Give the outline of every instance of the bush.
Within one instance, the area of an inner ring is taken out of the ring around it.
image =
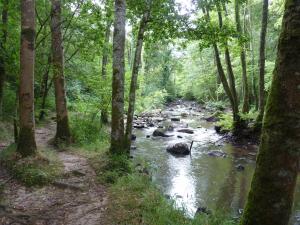
[[[102,155],[95,158],[91,158],[91,163],[93,167],[95,169],[100,182],[104,184],[112,184],[116,182],[120,177],[125,176],[133,172],[132,167],[127,155],[120,155],[107,153]]]
[[[233,128],[233,121],[232,114],[230,113],[223,113],[225,114],[221,114],[218,116],[220,120],[218,120],[220,121],[216,124],[221,127],[221,131],[231,131]]]
[[[39,151],[36,156],[27,157],[22,159],[16,151],[16,145],[11,145],[0,153],[0,163],[5,166],[14,177],[19,180],[27,186],[39,186],[44,185],[50,183],[61,174],[62,170],[62,166],[59,161],[55,154],[49,150]]]
[[[96,146],[96,145],[100,146],[107,145],[109,141],[109,136],[104,126],[103,128],[101,125],[99,116],[93,116],[90,114],[81,114],[77,113],[71,115],[71,132],[76,143],[76,144],[81,145],[85,145],[86,148],[89,149],[89,146]]]

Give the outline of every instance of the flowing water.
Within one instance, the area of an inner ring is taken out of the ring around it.
[[[143,129],[135,129],[134,133],[136,134],[137,138],[134,145],[138,148],[132,151],[133,156],[146,160],[152,169],[153,179],[166,196],[174,199],[178,205],[187,209],[190,215],[194,215],[198,207],[205,207],[210,210],[229,213],[234,217],[240,216],[246,200],[255,166],[255,159],[257,150],[257,146],[253,145],[237,146],[223,141],[223,137],[216,133],[214,129],[214,124],[203,119],[210,114],[207,110],[200,110],[196,107],[191,107],[191,103],[174,104],[159,114],[165,116],[165,120],[156,125],[164,126],[164,127],[172,125],[176,129],[166,134],[173,135],[172,137],[153,137],[152,134],[157,127],[151,127]],[[190,145],[193,140],[194,142],[190,156],[180,157],[176,157],[166,152],[166,147],[175,143],[184,142]],[[294,211],[291,224],[300,225],[300,185],[298,185],[296,190]],[[193,130],[195,134],[189,134],[177,132],[180,127],[185,127],[187,126]],[[207,153],[221,151],[225,153],[225,157],[212,156]],[[182,115],[179,122],[170,122],[170,118],[179,116],[184,114],[184,119]]]

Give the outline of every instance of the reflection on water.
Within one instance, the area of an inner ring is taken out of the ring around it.
[[[252,146],[248,146],[243,148],[238,148],[230,144],[219,144],[222,137],[215,133],[211,123],[206,122],[198,116],[190,116],[183,120],[176,125],[187,124],[196,132],[192,134],[179,133],[175,131],[169,133],[175,136],[167,138],[157,137],[146,138],[146,136],[152,134],[155,128],[151,128],[140,130],[134,130],[137,137],[136,143],[137,149],[131,153],[136,157],[142,158],[149,162],[153,170],[153,177],[154,181],[166,195],[170,196],[175,199],[177,204],[186,208],[191,216],[194,214],[198,207],[206,207],[211,210],[229,213],[234,216],[239,216],[244,206],[246,200],[255,166],[255,157],[256,147]],[[185,142],[190,144],[192,140],[196,141],[193,146],[191,156],[181,157],[175,157],[166,152],[166,148],[169,144],[173,144],[179,142]],[[292,224],[296,225],[300,225],[300,191],[297,187],[295,198],[295,204]],[[226,157],[211,157],[207,153],[213,150],[220,150],[226,153]],[[241,171],[237,169],[237,165],[242,165],[245,169]],[[178,134],[183,138],[177,138]]]

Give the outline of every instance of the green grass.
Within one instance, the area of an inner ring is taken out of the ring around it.
[[[16,145],[11,145],[0,153],[0,160],[1,164],[5,166],[12,175],[14,177],[23,183],[27,186],[41,186],[50,183],[62,173],[62,165],[59,161],[55,153],[51,150],[45,149],[38,152],[36,156],[27,157],[22,159],[16,151]]]

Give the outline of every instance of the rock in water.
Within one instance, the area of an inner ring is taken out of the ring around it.
[[[182,129],[178,130],[178,132],[190,134],[193,134],[195,132],[193,130],[189,129]]]
[[[169,135],[165,134],[165,130],[163,129],[157,128],[159,129],[157,129],[153,132],[153,136],[156,137],[170,137],[173,135]]]
[[[213,151],[209,151],[208,154],[209,156],[214,157],[224,157],[222,158],[226,157],[226,153],[222,151],[218,150],[211,150]]]
[[[181,142],[180,143],[176,143],[175,145],[168,146],[167,148],[167,152],[168,152],[175,155],[188,155],[190,154],[190,150],[188,144]]]
[[[211,213],[212,212],[205,207],[198,207],[196,213],[195,217],[196,215],[205,214],[210,215]]]
[[[137,135],[132,134],[131,136],[131,140],[134,141],[135,141],[137,137],[135,136]]]
[[[175,118],[171,118],[171,121],[180,121],[180,118],[174,117]]]

